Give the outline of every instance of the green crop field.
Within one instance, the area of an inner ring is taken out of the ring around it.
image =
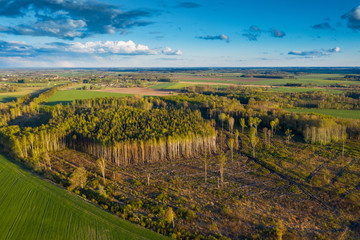
[[[170,90],[177,90],[186,88],[191,86],[200,85],[206,85],[206,82],[205,82],[202,84],[183,83],[160,83],[150,87],[151,88],[155,89]],[[227,85],[223,85],[219,84],[220,85],[210,85],[210,87],[215,88],[224,88],[228,87]]]
[[[360,110],[346,110],[328,109],[285,109],[290,112],[305,113],[314,113],[328,115],[333,116],[339,118],[343,118],[360,119]]]
[[[98,98],[105,97],[116,97],[131,96],[132,94],[113,93],[109,92],[87,91],[89,90],[63,90],[57,92],[47,100],[47,104],[50,105],[55,105],[60,103],[65,104],[72,102],[73,100],[82,99]]]
[[[160,83],[152,86],[149,88],[156,89],[169,89],[173,87],[173,86],[177,84],[178,83],[172,82],[162,82],[164,83]]]
[[[333,80],[329,80],[330,77],[341,77],[341,75],[321,74],[315,74],[311,75],[298,76],[297,79],[259,79],[255,80],[251,79],[230,77],[225,78],[234,79],[234,80],[229,81],[221,79],[225,77],[220,77],[216,80],[207,80],[201,77],[192,79],[191,80],[187,79],[178,79],[179,81],[190,82],[201,82],[222,83],[226,83],[244,85],[267,85],[271,86],[280,85],[284,85],[288,83],[300,84],[320,86],[325,86],[338,84],[347,85],[345,86],[354,85],[360,85],[360,81],[347,81]]]
[[[52,184],[33,175],[29,172],[2,155],[0,155],[0,223],[0,239],[47,239],[145,239],[167,239],[156,233],[123,220],[107,212]]]

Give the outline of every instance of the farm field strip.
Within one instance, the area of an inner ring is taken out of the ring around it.
[[[86,202],[73,194],[71,194],[60,188],[33,175],[12,162],[0,154],[0,167],[1,171],[0,180],[2,184],[0,190],[1,199],[0,206],[1,225],[0,226],[0,239],[167,239],[164,237],[125,221],[98,208],[93,205]]]
[[[303,113],[314,113],[328,115],[335,117],[341,118],[360,119],[360,110],[346,110],[340,109],[342,110],[334,109],[284,109],[290,112]]]
[[[165,96],[170,95],[173,93],[169,91],[164,91],[156,89],[150,88],[145,88],[133,87],[131,88],[111,88],[100,90],[94,90],[90,91],[93,92],[105,94],[110,94],[108,95],[115,94],[122,94],[125,96],[133,95],[152,96]]]
[[[47,104],[50,105],[55,105],[59,103],[63,103],[64,104],[69,103],[75,100],[82,99],[100,98],[103,97],[117,97],[130,96],[133,94],[128,94],[112,92],[100,91],[80,90],[61,90],[59,91],[58,91],[47,100]]]

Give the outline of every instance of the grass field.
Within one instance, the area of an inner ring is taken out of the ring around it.
[[[349,86],[350,85],[360,85],[360,81],[348,81],[330,80],[327,78],[334,77],[341,77],[341,75],[321,74],[315,74],[311,75],[298,76],[297,79],[260,79],[254,80],[252,79],[248,80],[244,78],[233,78],[234,80],[228,81],[230,80],[223,80],[222,77],[218,77],[218,80],[207,80],[202,77],[190,76],[186,77],[192,77],[192,79],[185,78],[183,80],[180,76],[178,79],[179,81],[190,82],[201,82],[222,83],[226,83],[244,85],[270,85],[268,86],[283,85],[289,83],[303,84],[308,85],[325,86],[337,84],[341,84]],[[232,77],[225,77],[231,79]]]
[[[16,92],[0,93],[0,103],[2,103],[9,102],[14,100],[18,97],[31,93],[33,93],[37,91],[42,88],[36,87],[26,87],[24,88],[18,88],[20,89]]]
[[[172,83],[168,82],[170,83],[160,83],[150,87],[151,88],[155,89],[170,90],[178,90],[186,88],[190,86],[199,85],[206,85],[206,82],[205,82],[202,84],[194,84],[190,82],[191,83]],[[229,86],[218,84],[220,85],[211,85],[211,87],[216,88],[225,88]]]
[[[305,113],[315,113],[333,116],[339,118],[343,118],[360,119],[360,110],[346,110],[328,109],[285,109],[290,112]]]
[[[0,155],[0,214],[1,218],[0,231],[0,239],[75,239],[165,239],[165,237],[125,221],[107,212],[52,184],[33,175],[2,155]]]
[[[73,100],[82,99],[100,98],[103,97],[116,97],[131,96],[132,94],[113,93],[109,92],[87,91],[89,90],[63,90],[57,92],[48,99],[47,102],[48,105],[55,105],[60,103],[65,104],[72,102]]]

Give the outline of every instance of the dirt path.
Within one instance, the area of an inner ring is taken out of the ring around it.
[[[175,93],[170,91],[166,91],[148,88],[108,88],[110,89],[94,90],[93,91],[103,92],[120,93],[128,94],[141,95],[142,95],[161,96],[165,96],[177,94]]]

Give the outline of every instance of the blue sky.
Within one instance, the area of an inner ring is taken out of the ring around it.
[[[360,2],[349,0],[338,1],[330,0],[311,0],[296,1],[274,0],[251,0],[224,1],[214,0],[174,1],[156,0],[152,1],[138,0],[126,1],[100,0],[0,0],[0,67],[270,67],[293,66],[360,66]]]

